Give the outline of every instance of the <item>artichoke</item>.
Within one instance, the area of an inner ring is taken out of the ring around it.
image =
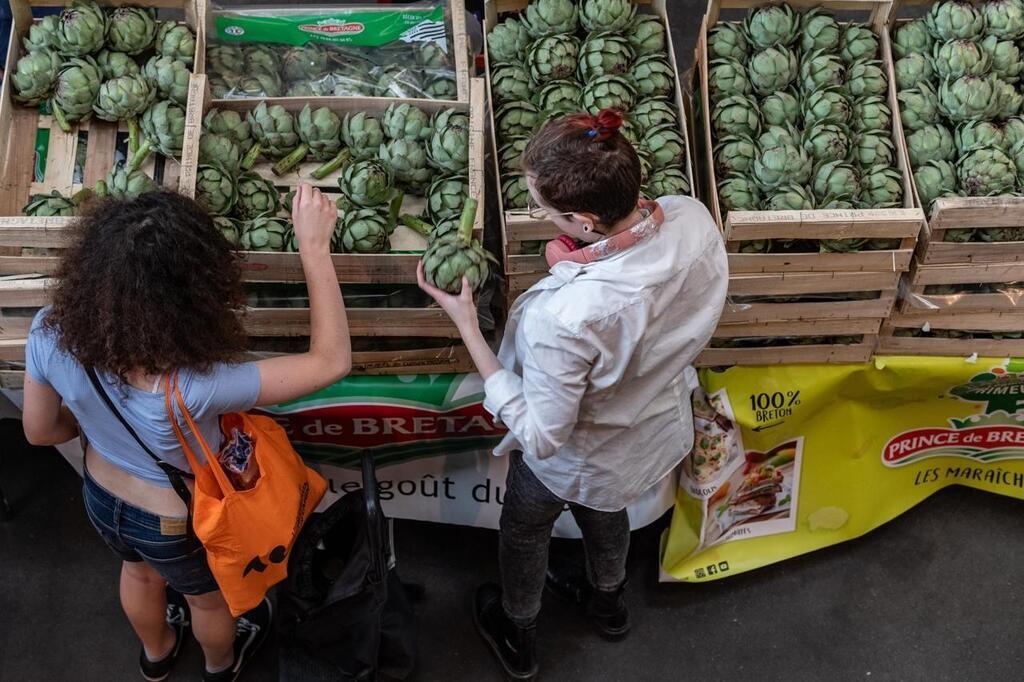
[[[572,35],[552,35],[541,38],[532,44],[528,50],[526,62],[531,76],[536,83],[541,84],[554,80],[559,80],[570,78],[575,74],[580,63],[580,41]],[[623,39],[619,40],[628,50],[628,46]]]
[[[437,42],[433,41],[423,41],[415,44],[415,59],[417,64],[421,67],[427,70],[440,70],[449,68],[449,56],[445,48]]]
[[[795,145],[787,144],[763,149],[755,159],[753,167],[753,176],[755,181],[764,192],[770,192],[785,185],[805,183],[810,177],[813,165],[811,157],[803,148]]]
[[[147,50],[153,45],[157,31],[156,13],[154,9],[128,6],[122,6],[114,10],[109,17],[107,31],[107,43],[112,50],[135,56]]]
[[[986,147],[995,147],[1007,152],[1008,148],[1005,140],[1003,128],[989,121],[968,121],[958,125],[953,136],[957,152],[962,155],[967,152]]]
[[[648,178],[644,188],[644,195],[649,198],[654,199],[665,196],[688,195],[690,191],[690,183],[683,169],[670,167],[653,171]]]
[[[762,198],[760,190],[753,180],[744,176],[734,175],[728,177],[718,185],[718,192],[721,203],[726,212],[734,210],[746,211],[759,210],[762,202]]]
[[[792,184],[778,188],[765,202],[764,210],[781,211],[788,211],[811,210],[815,208],[815,201],[813,195],[802,185]]]
[[[528,143],[530,138],[524,136],[512,138],[506,141],[498,151],[498,161],[502,174],[514,174],[523,172],[522,165],[522,155]]]
[[[199,162],[203,164],[220,166],[232,173],[237,173],[241,166],[242,158],[242,153],[238,145],[229,136],[208,132],[206,132],[200,136],[199,145]]]
[[[203,128],[205,132],[226,136],[234,142],[242,153],[248,152],[254,145],[250,124],[241,114],[232,110],[221,110],[214,108],[209,110],[203,120]],[[247,164],[243,162],[245,168],[251,167],[251,163]]]
[[[206,50],[206,62],[208,73],[218,75],[226,79],[239,78],[245,73],[245,60],[243,50],[235,45],[218,44],[209,46]]]
[[[708,84],[709,94],[713,102],[731,95],[749,95],[753,91],[747,72],[746,67],[737,60],[732,58],[723,58],[709,62],[708,75]]]
[[[352,203],[360,207],[370,207],[382,205],[390,201],[393,196],[393,175],[390,167],[379,160],[371,159],[356,161],[346,166],[338,182],[342,192]]]
[[[301,143],[292,151],[273,166],[272,172],[279,176],[287,174],[311,154],[315,160],[328,163],[318,168],[314,175],[317,179],[321,179],[338,168],[350,155],[347,149],[342,153],[342,143],[340,137],[341,121],[339,117],[326,107],[320,107],[314,111],[308,103],[300,112],[296,120],[296,130]]]
[[[525,51],[531,40],[530,35],[523,23],[515,17],[509,17],[493,28],[487,36],[487,47],[491,60],[498,62],[520,62],[525,56]]]
[[[158,190],[159,186],[150,176],[140,170],[121,167],[122,168],[111,169],[105,180],[105,195],[118,200],[133,200],[145,193]]]
[[[800,85],[804,94],[808,95],[820,89],[833,86],[842,86],[845,81],[846,68],[838,56],[820,50],[806,55],[800,67]]]
[[[852,64],[847,72],[846,88],[852,98],[857,98],[874,95],[881,96],[886,94],[888,86],[886,73],[881,62],[877,61],[860,60]]]
[[[758,155],[758,147],[750,137],[745,135],[730,135],[721,139],[714,149],[716,176],[723,177],[733,174],[747,174],[753,167],[754,161]]]
[[[775,46],[789,46],[795,41],[799,33],[800,24],[799,17],[789,5],[784,4],[759,7],[749,12],[744,22],[744,30],[748,41],[758,48],[763,49]]]
[[[901,58],[914,53],[931,56],[935,40],[923,18],[919,18],[899,25],[893,32],[892,43],[893,51],[896,57]]]
[[[57,41],[56,34],[58,29],[59,17],[56,15],[48,15],[32,23],[29,27],[28,34],[21,40],[26,52],[32,52],[43,49],[57,51]]]
[[[671,125],[666,124],[649,129],[645,132],[639,147],[649,152],[652,168],[656,170],[681,163],[685,157],[686,151],[686,143],[681,133]]]
[[[434,130],[426,148],[428,161],[432,166],[443,172],[454,173],[465,172],[469,164],[469,131],[468,120],[462,117],[450,117],[446,126]]]
[[[964,76],[954,80],[947,79],[941,83],[939,90],[939,107],[941,112],[954,123],[975,119],[980,120],[992,118],[1000,108],[999,94],[994,79],[987,77]]]
[[[246,98],[254,98],[277,97],[283,95],[283,85],[278,75],[257,71],[242,77],[234,88],[236,96]]]
[[[734,95],[725,98],[716,103],[711,113],[711,123],[718,139],[733,134],[737,134],[753,136],[759,133],[761,125],[756,101],[747,96],[739,95]]]
[[[1020,49],[1014,42],[1007,40],[1001,41],[994,36],[989,36],[982,42],[981,47],[988,56],[991,62],[991,70],[994,75],[1009,83],[1016,83],[1024,70],[1024,60]]]
[[[867,96],[854,101],[851,107],[851,128],[858,132],[870,130],[886,130],[891,127],[892,119],[892,112],[884,99],[877,96]]]
[[[439,176],[431,183],[426,195],[427,204],[426,212],[429,217],[436,222],[459,215],[469,194],[469,187],[464,177],[443,177]]]
[[[918,87],[901,91],[897,94],[903,126],[908,130],[914,131],[939,122],[939,113],[938,96],[935,91],[926,81],[922,81]]]
[[[851,143],[847,130],[842,126],[830,123],[819,123],[805,131],[803,142],[804,149],[808,152],[815,163],[843,160],[847,158],[850,152]]]
[[[855,167],[843,161],[831,161],[819,165],[814,172],[811,184],[813,192],[818,200],[824,202],[829,199],[845,197],[857,197],[860,193],[860,181],[858,173]]]
[[[879,164],[869,168],[862,174],[860,188],[861,188],[860,201],[865,208],[897,208],[903,205],[903,189],[902,174],[887,164]]]
[[[540,110],[529,102],[511,102],[498,109],[495,115],[495,127],[500,139],[504,139],[521,135],[530,135],[540,122]]]
[[[579,26],[579,9],[573,0],[538,0],[529,4],[521,16],[521,20],[526,29],[532,37],[537,38],[558,34],[574,34]]]
[[[89,118],[93,112],[93,104],[101,88],[102,74],[92,57],[71,58],[58,71],[51,103],[54,117],[61,129],[69,133],[71,129],[69,123]]]
[[[801,140],[800,134],[793,126],[767,126],[757,139],[758,146],[760,150],[768,149],[773,147],[791,145],[799,145]]]
[[[494,257],[472,238],[477,203],[475,199],[469,198],[465,202],[459,221],[457,232],[452,236],[437,238],[431,242],[422,257],[424,276],[428,283],[450,293],[458,293],[462,290],[464,278],[473,291],[478,291],[486,284],[490,276],[491,263],[496,263]]]
[[[586,82],[598,76],[625,74],[636,57],[633,49],[624,37],[612,32],[598,32],[590,35],[581,45],[578,52],[578,68],[581,79]],[[550,78],[538,78],[531,60],[531,71],[538,82],[547,82]],[[558,35],[544,40],[558,39]],[[531,47],[530,53],[531,59],[534,51]],[[565,74],[564,79],[572,75]]]
[[[502,186],[503,208],[507,210],[526,209],[529,205],[530,199],[530,195],[525,175],[517,174],[506,179]]]
[[[213,216],[213,222],[232,248],[238,249],[243,227],[241,222],[235,219],[225,216]]]
[[[659,16],[648,14],[637,14],[626,30],[625,35],[636,56],[640,57],[651,54],[664,54],[667,48],[666,39],[666,29]]]
[[[579,103],[582,92],[581,86],[574,81],[564,80],[549,82],[537,92],[535,103],[541,111],[571,113],[579,110]]]
[[[454,76],[447,72],[434,75],[427,80],[424,89],[424,95],[430,99],[451,100],[457,99],[458,93],[457,81]]]
[[[343,140],[355,159],[362,160],[374,158],[384,140],[384,132],[379,120],[363,112],[347,113],[342,121],[341,134]]]
[[[208,84],[212,95],[214,99],[223,99],[229,96],[234,91],[234,85],[219,75],[210,75],[208,78]]]
[[[896,85],[898,90],[913,88],[920,83],[930,81],[934,74],[931,59],[923,54],[919,53],[911,53],[896,61],[895,68]]]
[[[534,90],[534,84],[528,71],[523,67],[517,64],[507,64],[496,67],[491,73],[491,91],[495,102],[500,103],[511,101],[530,99]]]
[[[259,153],[274,159],[279,159],[285,157],[299,145],[299,139],[294,118],[282,105],[267,106],[266,102],[260,102],[258,106],[247,114],[247,120],[250,126],[257,151],[252,154],[254,158]]]
[[[991,57],[977,41],[960,39],[948,41],[944,43],[936,43],[932,62],[935,73],[940,81],[950,78],[955,79],[965,75],[982,76],[988,73],[991,67]]]
[[[914,168],[932,160],[953,160],[955,152],[953,136],[942,124],[933,124],[921,128],[915,131],[907,137],[907,147],[911,162]]]
[[[245,46],[243,53],[245,67],[245,71],[248,73],[259,71],[276,74],[280,72],[282,67],[282,56],[280,51],[274,46],[258,43]]]
[[[197,170],[195,196],[197,202],[201,205],[213,216],[226,216],[234,209],[238,196],[234,179],[231,173],[222,167],[213,165],[200,165]],[[236,238],[233,242],[238,243]]]
[[[138,147],[138,128],[137,117],[154,102],[156,94],[142,76],[125,76],[106,81],[101,85],[93,107],[94,112],[98,118],[108,121],[126,121],[129,129],[129,148],[133,153]]]
[[[74,200],[65,197],[59,192],[55,190],[48,194],[35,194],[30,196],[29,203],[23,207],[22,212],[25,216],[40,217],[73,217],[77,211],[77,206]]]
[[[327,53],[319,44],[311,42],[304,45],[288,48],[284,53],[281,60],[281,74],[286,80],[293,81],[314,79],[321,77],[328,72],[328,60]]]
[[[654,99],[648,99],[642,101],[634,107],[629,119],[638,126],[641,132],[653,127],[666,123],[678,127],[678,117],[675,107],[666,100]]]
[[[589,32],[611,31],[620,32],[627,28],[634,20],[636,9],[631,0],[582,0],[579,16],[580,22],[585,29]]]
[[[761,113],[765,124],[772,125],[795,125],[800,118],[801,108],[799,99],[790,91],[780,91],[767,95],[761,102]]]
[[[376,87],[378,96],[401,98],[423,98],[423,85],[420,71],[416,69],[406,68],[400,65],[395,64],[373,70],[377,81]]]
[[[387,213],[378,208],[363,208],[347,212],[342,220],[340,235],[340,247],[345,253],[366,254],[386,253],[389,248],[389,223]]]
[[[850,154],[851,162],[863,168],[871,168],[877,165],[892,166],[895,160],[895,146],[891,139],[888,131],[882,130],[872,130],[860,133],[855,139]]]
[[[187,104],[188,97],[189,81],[191,74],[188,67],[185,63],[170,57],[153,56],[147,63],[144,69],[144,74],[147,81],[154,86],[161,99],[169,99],[183,105]]]
[[[629,77],[632,81],[640,98],[657,98],[670,96],[674,90],[676,77],[673,67],[661,55],[648,55],[637,60],[633,65],[629,73]]]
[[[333,95],[335,85],[333,79],[329,77],[326,77],[321,79],[308,81],[297,81],[288,84],[285,92],[285,96],[290,97],[323,97]]]
[[[979,6],[985,18],[985,27],[988,35],[1004,40],[1012,41],[1024,37],[1024,2],[1020,0],[990,0]]]
[[[57,53],[47,49],[38,49],[27,54],[18,60],[15,70],[11,77],[15,100],[28,105],[35,106],[48,98],[51,94],[57,81],[57,74],[61,67],[61,60]]]
[[[985,16],[969,2],[962,0],[943,0],[932,5],[924,19],[926,25],[930,33],[939,41],[945,41],[957,39],[971,39],[980,37],[985,28]]]
[[[430,181],[433,175],[433,170],[428,167],[425,149],[420,142],[410,139],[395,139],[380,146],[378,155],[381,161],[389,165],[396,179],[410,188],[418,190],[426,186]]]
[[[166,21],[161,23],[156,35],[154,47],[157,55],[169,57],[182,61],[191,69],[194,65],[194,60],[196,48],[195,36],[190,28],[186,25],[171,21]]]
[[[725,22],[714,25],[707,33],[708,59],[713,60],[723,58],[730,58],[745,61],[749,51],[749,44],[742,27],[738,22]]]
[[[238,216],[244,220],[251,220],[263,216],[274,216],[281,210],[281,200],[279,194],[271,182],[252,172],[240,174],[236,180],[237,194],[237,200],[235,210]]]
[[[936,198],[955,192],[957,187],[956,167],[946,159],[932,159],[917,165],[914,171],[914,178],[920,200],[925,208],[929,208]]]
[[[70,6],[61,12],[55,34],[56,50],[62,55],[72,57],[82,57],[96,52],[102,48],[107,30],[107,16],[99,6],[91,0],[75,0]]]
[[[286,219],[264,215],[249,220],[243,224],[239,245],[243,251],[279,252],[285,251],[287,244],[290,240],[292,231]]]
[[[819,50],[824,50],[828,52],[838,52],[840,41],[840,27],[832,15],[824,13],[820,8],[814,8],[803,14],[801,21],[800,45],[803,52],[813,52]]]
[[[799,66],[795,53],[784,47],[769,47],[753,54],[748,65],[749,78],[754,90],[761,95],[765,95],[787,87],[797,78]]]
[[[843,28],[840,39],[840,57],[849,65],[860,60],[873,60],[878,57],[879,49],[879,40],[870,27],[862,24],[850,23]]]
[[[1002,125],[1002,129],[1004,140],[1004,148],[1011,149],[1024,138],[1024,119],[1018,116],[1007,119]]]
[[[123,52],[116,52],[108,50],[103,50],[96,55],[95,60],[102,73],[104,80],[125,76],[142,74],[142,70],[134,58]]]
[[[581,100],[584,109],[593,114],[597,114],[601,109],[610,108],[625,112],[630,110],[637,97],[637,93],[632,83],[627,79],[617,76],[601,76],[594,79],[584,87]]]
[[[993,87],[995,91],[997,99],[997,109],[995,115],[996,118],[1002,120],[1014,117],[1019,113],[1024,102],[1024,96],[1019,92],[1015,86],[996,77],[992,77]]]
[[[184,108],[174,102],[165,100],[154,103],[142,114],[139,120],[141,129],[146,139],[150,142],[151,146],[166,157],[175,158],[180,158],[183,146],[186,117]]]
[[[834,86],[817,90],[810,94],[804,102],[804,127],[808,128],[820,123],[833,123],[844,125],[849,124],[852,113],[852,106],[840,88]]]
[[[1017,169],[1013,161],[1000,149],[990,147],[969,151],[957,161],[957,172],[961,188],[967,196],[989,196],[1012,192],[1017,185]]]
[[[391,140],[406,139],[415,141],[429,139],[432,133],[430,116],[414,105],[406,103],[392,103],[385,111],[382,118],[382,125],[385,135]]]

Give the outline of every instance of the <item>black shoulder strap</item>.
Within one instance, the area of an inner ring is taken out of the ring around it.
[[[175,491],[185,504],[191,521],[191,494],[183,479],[192,477],[192,474],[183,471],[158,457],[142,440],[117,408],[102,385],[94,369],[89,366],[86,371],[95,390],[110,410],[140,446],[155,462],[166,475]]]

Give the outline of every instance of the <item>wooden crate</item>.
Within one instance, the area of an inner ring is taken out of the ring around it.
[[[907,280],[906,288],[901,297],[899,309],[902,313],[924,312],[929,310],[941,312],[1024,312],[1024,261],[1007,263],[980,263],[956,265],[925,265],[916,261]],[[940,285],[1008,284],[1016,282],[1023,283],[1014,288],[1020,289],[1020,294],[996,293],[977,293],[966,290],[962,293],[946,294],[926,293],[929,286]]]
[[[703,183],[704,197],[726,240],[732,273],[819,271],[906,271],[909,267],[918,236],[924,223],[924,213],[918,206],[911,179],[896,94],[891,47],[885,28],[889,7],[888,0],[798,0],[788,4],[801,9],[817,7],[843,12],[859,20],[867,19],[880,37],[881,60],[888,70],[889,87],[887,97],[894,114],[892,137],[896,150],[896,162],[903,176],[904,206],[896,209],[784,211],[731,211],[725,216],[718,196],[711,129],[711,110],[708,84],[707,31],[717,24],[722,10],[750,9],[765,4],[751,0],[711,0],[698,38],[694,90],[699,105],[703,137],[700,146],[703,152]],[[843,253],[740,254],[742,242],[773,239],[790,239],[900,238],[901,242],[899,249]]]
[[[914,311],[895,315],[884,325],[879,339],[878,354],[962,356],[1024,356],[1024,339],[961,339],[895,336],[895,332],[900,329],[918,329],[1001,332],[1015,332],[1024,331],[1024,311],[1001,312]]]
[[[729,296],[720,323],[724,325],[751,323],[791,321],[884,319],[890,315],[896,300],[900,277],[899,273],[885,272],[848,273],[837,272],[833,273],[779,273],[734,275],[730,277]],[[819,294],[823,300],[795,302],[744,301],[742,297],[814,297]],[[873,298],[838,297],[857,293],[878,294]]]
[[[717,339],[757,338],[778,338],[777,345],[746,348],[722,348],[708,347],[698,357],[694,364],[700,367],[743,365],[766,365],[804,363],[856,363],[869,361],[877,343],[878,334],[882,321],[879,317],[866,319],[843,319],[755,322],[720,324],[713,337]],[[791,337],[832,337],[851,336],[860,337],[859,342],[851,344],[794,344]]]
[[[552,240],[561,233],[550,220],[531,218],[526,210],[516,209],[504,210],[502,189],[502,179],[497,153],[498,147],[494,122],[494,105],[490,109],[490,141],[495,175],[498,183],[497,194],[502,231],[508,299],[512,300],[548,274],[548,266],[543,256],[523,253],[523,242]],[[660,17],[666,28],[666,47],[669,61],[676,73],[675,103],[679,114],[681,132],[687,143],[685,169],[691,185],[691,196],[696,197],[696,181],[692,161],[692,136],[688,122],[691,111],[680,79],[667,12],[669,0],[634,0],[634,4],[643,7],[647,6]],[[499,15],[520,12],[529,5],[529,0],[485,0],[485,19],[484,23],[485,43],[484,55],[488,95],[491,91],[491,69],[489,53],[486,46],[486,36],[499,22]]]

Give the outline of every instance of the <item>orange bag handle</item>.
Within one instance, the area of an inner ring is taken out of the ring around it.
[[[213,477],[223,496],[236,491],[221,466],[218,458],[211,450],[194,421],[184,401],[178,382],[178,374],[174,372],[173,379],[169,374],[165,379],[165,404],[172,427],[194,473],[197,477],[201,475],[206,476],[207,472],[212,473]],[[208,464],[208,468],[202,467],[188,442],[178,423],[171,404],[171,397],[172,391],[179,408],[189,428],[199,444]]]

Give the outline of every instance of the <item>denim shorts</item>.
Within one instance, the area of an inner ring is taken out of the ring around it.
[[[218,586],[208,566],[206,552],[199,540],[185,531],[185,519],[162,517],[128,504],[96,483],[86,472],[84,477],[83,494],[87,516],[107,545],[122,560],[130,562],[145,562],[164,578],[170,587],[181,594],[196,595],[217,591]]]

